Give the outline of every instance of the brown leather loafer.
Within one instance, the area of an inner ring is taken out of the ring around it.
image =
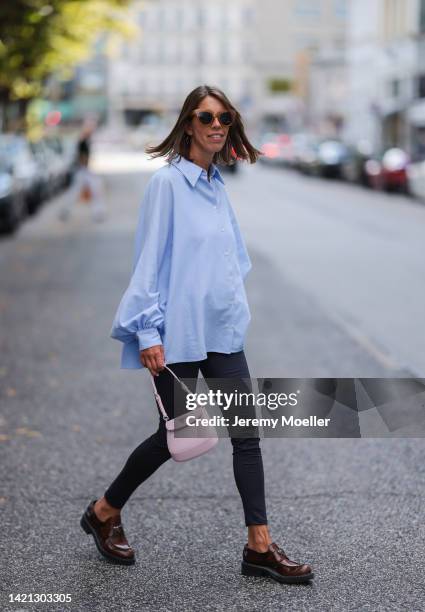
[[[314,578],[314,574],[310,565],[306,564],[300,564],[290,560],[282,548],[273,543],[269,545],[267,552],[261,553],[249,548],[246,544],[243,551],[243,558],[241,570],[242,574],[248,576],[269,576],[281,583],[304,583]]]
[[[126,538],[122,524],[120,515],[111,518],[103,522],[98,519],[94,511],[94,505],[97,500],[93,500],[88,506],[81,519],[80,524],[83,530],[89,535],[93,535],[96,546],[100,553],[107,559],[121,564],[130,565],[135,563],[135,555]]]

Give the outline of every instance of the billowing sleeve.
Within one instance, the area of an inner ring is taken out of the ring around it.
[[[227,200],[228,209],[235,237],[236,242],[237,254],[242,277],[244,279],[252,267],[252,265],[244,240],[240,231],[239,225],[232,207],[229,201]]]
[[[162,344],[160,329],[164,322],[163,312],[160,308],[160,295],[158,290],[160,269],[165,259],[170,256],[172,236],[172,219],[173,199],[172,188],[168,178],[155,173],[148,182],[140,208],[139,217],[136,233],[132,277],[118,307],[110,333],[111,337],[124,343],[132,341],[137,337],[140,351],[155,345]]]

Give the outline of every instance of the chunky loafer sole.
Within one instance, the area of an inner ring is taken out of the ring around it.
[[[122,557],[116,556],[104,550],[100,544],[95,530],[92,527],[86,517],[86,514],[84,513],[81,519],[80,524],[85,533],[93,536],[96,546],[98,550],[101,555],[109,560],[119,564],[128,565],[133,565],[135,562],[135,557],[127,559]]]
[[[268,576],[281,583],[286,583],[290,584],[299,583],[304,583],[314,578],[314,574],[312,571],[308,574],[296,576],[283,576],[279,573],[270,567],[257,565],[242,561],[241,570],[242,575],[259,577]]]

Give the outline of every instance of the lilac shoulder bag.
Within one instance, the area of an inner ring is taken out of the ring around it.
[[[196,418],[210,418],[207,411],[204,406],[199,405],[194,409],[173,419],[169,418],[164,408],[162,401],[155,384],[154,376],[150,374],[154,394],[156,399],[167,429],[167,443],[169,451],[173,459],[178,462],[186,461],[204,454],[213,448],[218,443],[218,437],[215,428],[209,425],[187,425],[186,419],[190,414]],[[165,367],[178,382],[186,394],[192,393],[189,388],[185,385],[169,367],[165,365]],[[182,435],[176,436],[177,430]],[[190,432],[192,437],[185,437]]]

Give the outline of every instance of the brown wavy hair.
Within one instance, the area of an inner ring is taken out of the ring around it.
[[[233,110],[235,114],[235,120],[229,129],[225,144],[222,149],[214,154],[213,163],[224,165],[232,165],[235,161],[235,157],[255,163],[262,153],[251,144],[246,135],[241,116],[221,89],[213,86],[201,85],[190,92],[185,100],[176,123],[168,136],[159,145],[146,147],[145,152],[153,158],[165,156],[168,162],[179,156],[189,159],[191,140],[191,136],[185,131],[192,118],[192,112],[199,107],[200,102],[207,96],[212,96],[219,100],[227,110]]]

